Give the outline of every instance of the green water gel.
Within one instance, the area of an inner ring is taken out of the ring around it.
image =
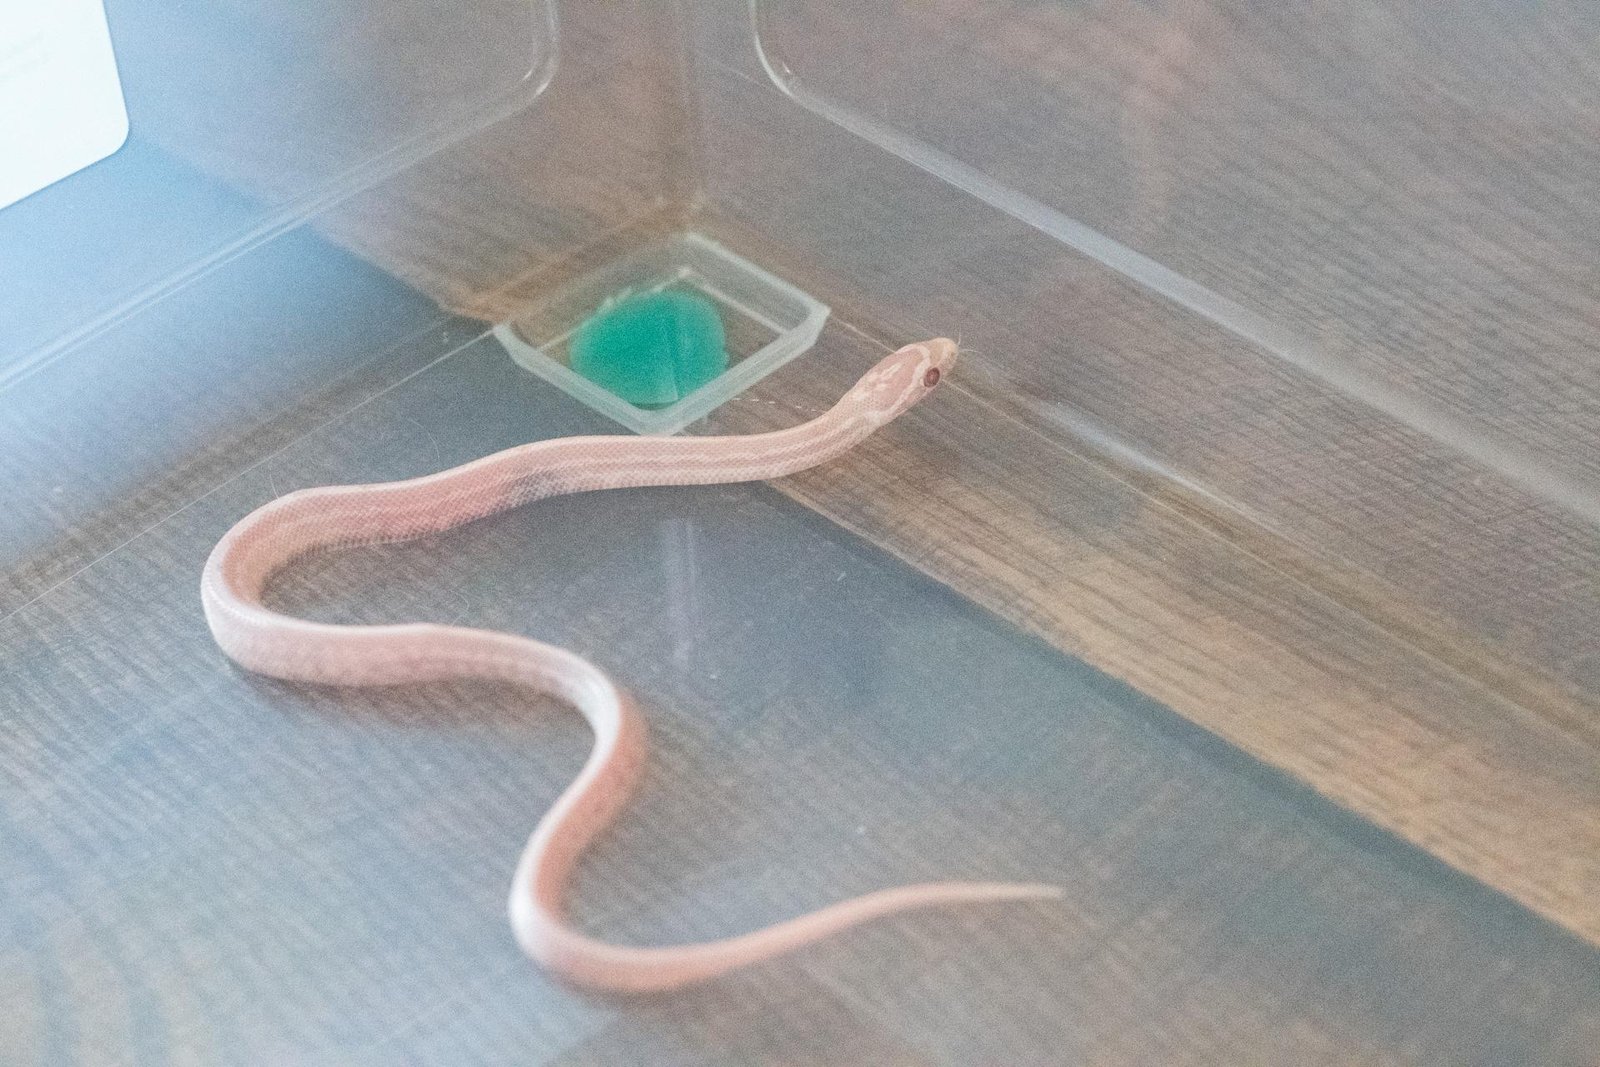
[[[630,296],[604,306],[576,328],[569,345],[569,362],[572,370],[636,407],[659,408],[676,402],[720,375],[728,366],[723,323],[710,299],[686,291],[661,291]]]

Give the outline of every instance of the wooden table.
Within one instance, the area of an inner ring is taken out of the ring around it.
[[[1595,1063],[1600,1034],[1600,738],[1594,698],[1594,529],[1461,461],[1459,453],[1022,223],[795,105],[736,49],[743,4],[725,3],[685,20],[656,5],[564,5],[562,73],[535,106],[321,217],[315,228],[456,314],[446,331],[307,375],[299,398],[249,406],[198,458],[79,520],[12,574],[9,766],[13,935],[4,979],[27,1016],[16,1049],[93,1062],[328,1054],[327,1062],[417,1062]],[[918,21],[884,10],[780,9],[769,39],[820,92],[932,138],[930,115],[961,115],[943,147],[982,151],[995,179],[1088,220],[1365,369],[1582,474],[1594,460],[1591,205],[1564,186],[1507,213],[1492,192],[1532,156],[1575,176],[1595,144],[1571,124],[1519,122],[1519,106],[1590,78],[1565,10],[1432,46],[1414,25],[1196,3],[1163,18],[1132,5],[1044,8],[995,0]],[[567,640],[617,669],[653,709],[661,742],[648,793],[582,882],[595,928],[643,940],[703,936],[960,861],[1069,885],[1069,909],[901,923],[684,998],[643,1005],[596,1003],[545,984],[517,958],[497,914],[504,862],[583,744],[509,693],[457,691],[349,698],[251,682],[217,662],[188,587],[206,545],[247,505],[298,483],[400,475],[596,424],[479,343],[418,374],[428,358],[629,243],[686,225],[707,232],[834,305],[816,350],[713,417],[718,432],[781,425],[818,410],[888,345],[933,332],[960,333],[973,351],[946,392],[842,463],[767,490],[638,495],[538,509],[440,543],[308,567],[288,593],[307,610],[468,619]],[[1363,115],[1407,116],[1419,83],[1447,102],[1483,92],[1455,57],[1522,24],[1549,78],[1448,139],[1391,122],[1357,143],[1329,115],[1355,68]],[[262,153],[160,127],[163,148],[261,196]],[[881,62],[851,49],[886,22],[905,33]],[[1026,106],[1049,99],[1073,121],[1029,126]],[[382,23],[354,57],[384,55]],[[965,82],[1011,93],[950,96]]]

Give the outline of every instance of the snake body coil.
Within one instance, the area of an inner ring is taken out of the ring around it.
[[[261,595],[275,571],[312,552],[421,537],[545,497],[602,489],[765,480],[805,470],[843,453],[927,395],[955,361],[956,344],[942,338],[902,348],[874,367],[830,410],[808,423],[781,431],[750,436],[666,438],[611,436],[565,438],[523,445],[426,477],[388,483],[306,489],[280,497],[246,516],[221,539],[208,559],[200,585],[205,615],[218,646],[247,670],[286,680],[345,686],[390,685],[471,677],[518,683],[568,702],[584,715],[595,736],[594,748],[580,773],[538,824],[517,865],[510,893],[510,918],[517,941],[532,958],[565,980],[602,989],[648,991],[684,986],[780,954],[871,918],[910,908],[958,902],[1032,899],[1059,895],[1053,886],[937,882],[875,892],[749,934],[705,943],[653,948],[616,946],[574,931],[564,920],[564,892],[579,855],[625,804],[644,762],[644,720],[601,670],[569,651],[508,633],[424,623],[364,626],[317,623],[286,616],[263,606]]]

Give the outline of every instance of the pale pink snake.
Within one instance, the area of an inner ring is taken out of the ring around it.
[[[611,990],[659,990],[690,984],[788,951],[876,916],[934,904],[1043,898],[1060,895],[1049,885],[936,882],[874,892],[745,935],[704,943],[654,948],[605,944],[573,930],[564,919],[564,891],[577,858],[624,804],[644,763],[645,722],[602,671],[569,651],[506,633],[432,624],[340,625],[299,620],[262,606],[263,589],[279,568],[314,551],[412,539],[444,530],[545,497],[600,489],[765,480],[801,471],[840,455],[926,396],[955,361],[956,344],[939,339],[902,348],[872,368],[829,412],[792,429],[749,436],[667,438],[608,436],[555,439],[515,447],[439,473],[400,482],[305,489],[272,500],[243,519],[219,541],[206,563],[201,589],[206,618],[219,647],[243,668],[281,679],[346,686],[377,686],[471,677],[517,682],[572,704],[586,717],[596,741],[584,768],[536,827],[518,864],[511,887],[510,918],[517,940],[530,956],[567,981]]]

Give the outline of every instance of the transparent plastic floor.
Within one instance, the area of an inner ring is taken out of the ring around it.
[[[865,1049],[944,1062],[1035,1062],[1110,1049],[1155,1051],[1164,1035],[1248,1003],[1251,1050],[1271,1059],[1351,1035],[1423,1063],[1569,1062],[1600,1035],[1590,1003],[1600,956],[1568,935],[1264,769],[1130,689],[1018,633],[846,532],[760,486],[648,490],[551,501],[419,543],[324,556],[299,564],[274,591],[275,603],[311,617],[353,622],[435,619],[522,631],[576,649],[612,670],[648,711],[655,737],[645,788],[577,882],[578,915],[588,927],[637,943],[715,936],[884,884],[938,876],[1041,878],[1067,887],[1063,906],[968,910],[886,924],[678,1000],[665,1015],[579,997],[541,978],[508,936],[503,890],[523,835],[580,763],[589,742],[576,715],[513,690],[463,685],[361,693],[267,682],[229,667],[206,634],[193,583],[214,540],[252,506],[298,486],[407,477],[540,437],[605,430],[607,420],[520,369],[486,336],[389,385],[256,462],[11,615],[0,630],[10,661],[0,692],[10,716],[0,749],[15,778],[4,795],[14,939],[0,982],[31,1019],[0,1037],[8,1060],[136,1047],[149,1058],[329,1055],[354,1064],[516,1056],[524,1062],[637,1059],[673,1049],[728,1063]],[[133,975],[131,1005],[93,994],[106,968]],[[1152,900],[1182,901],[1168,928],[1143,921]],[[762,1003],[763,1025],[730,1024],[749,1003]],[[338,1007],[357,980],[363,1011]]]

